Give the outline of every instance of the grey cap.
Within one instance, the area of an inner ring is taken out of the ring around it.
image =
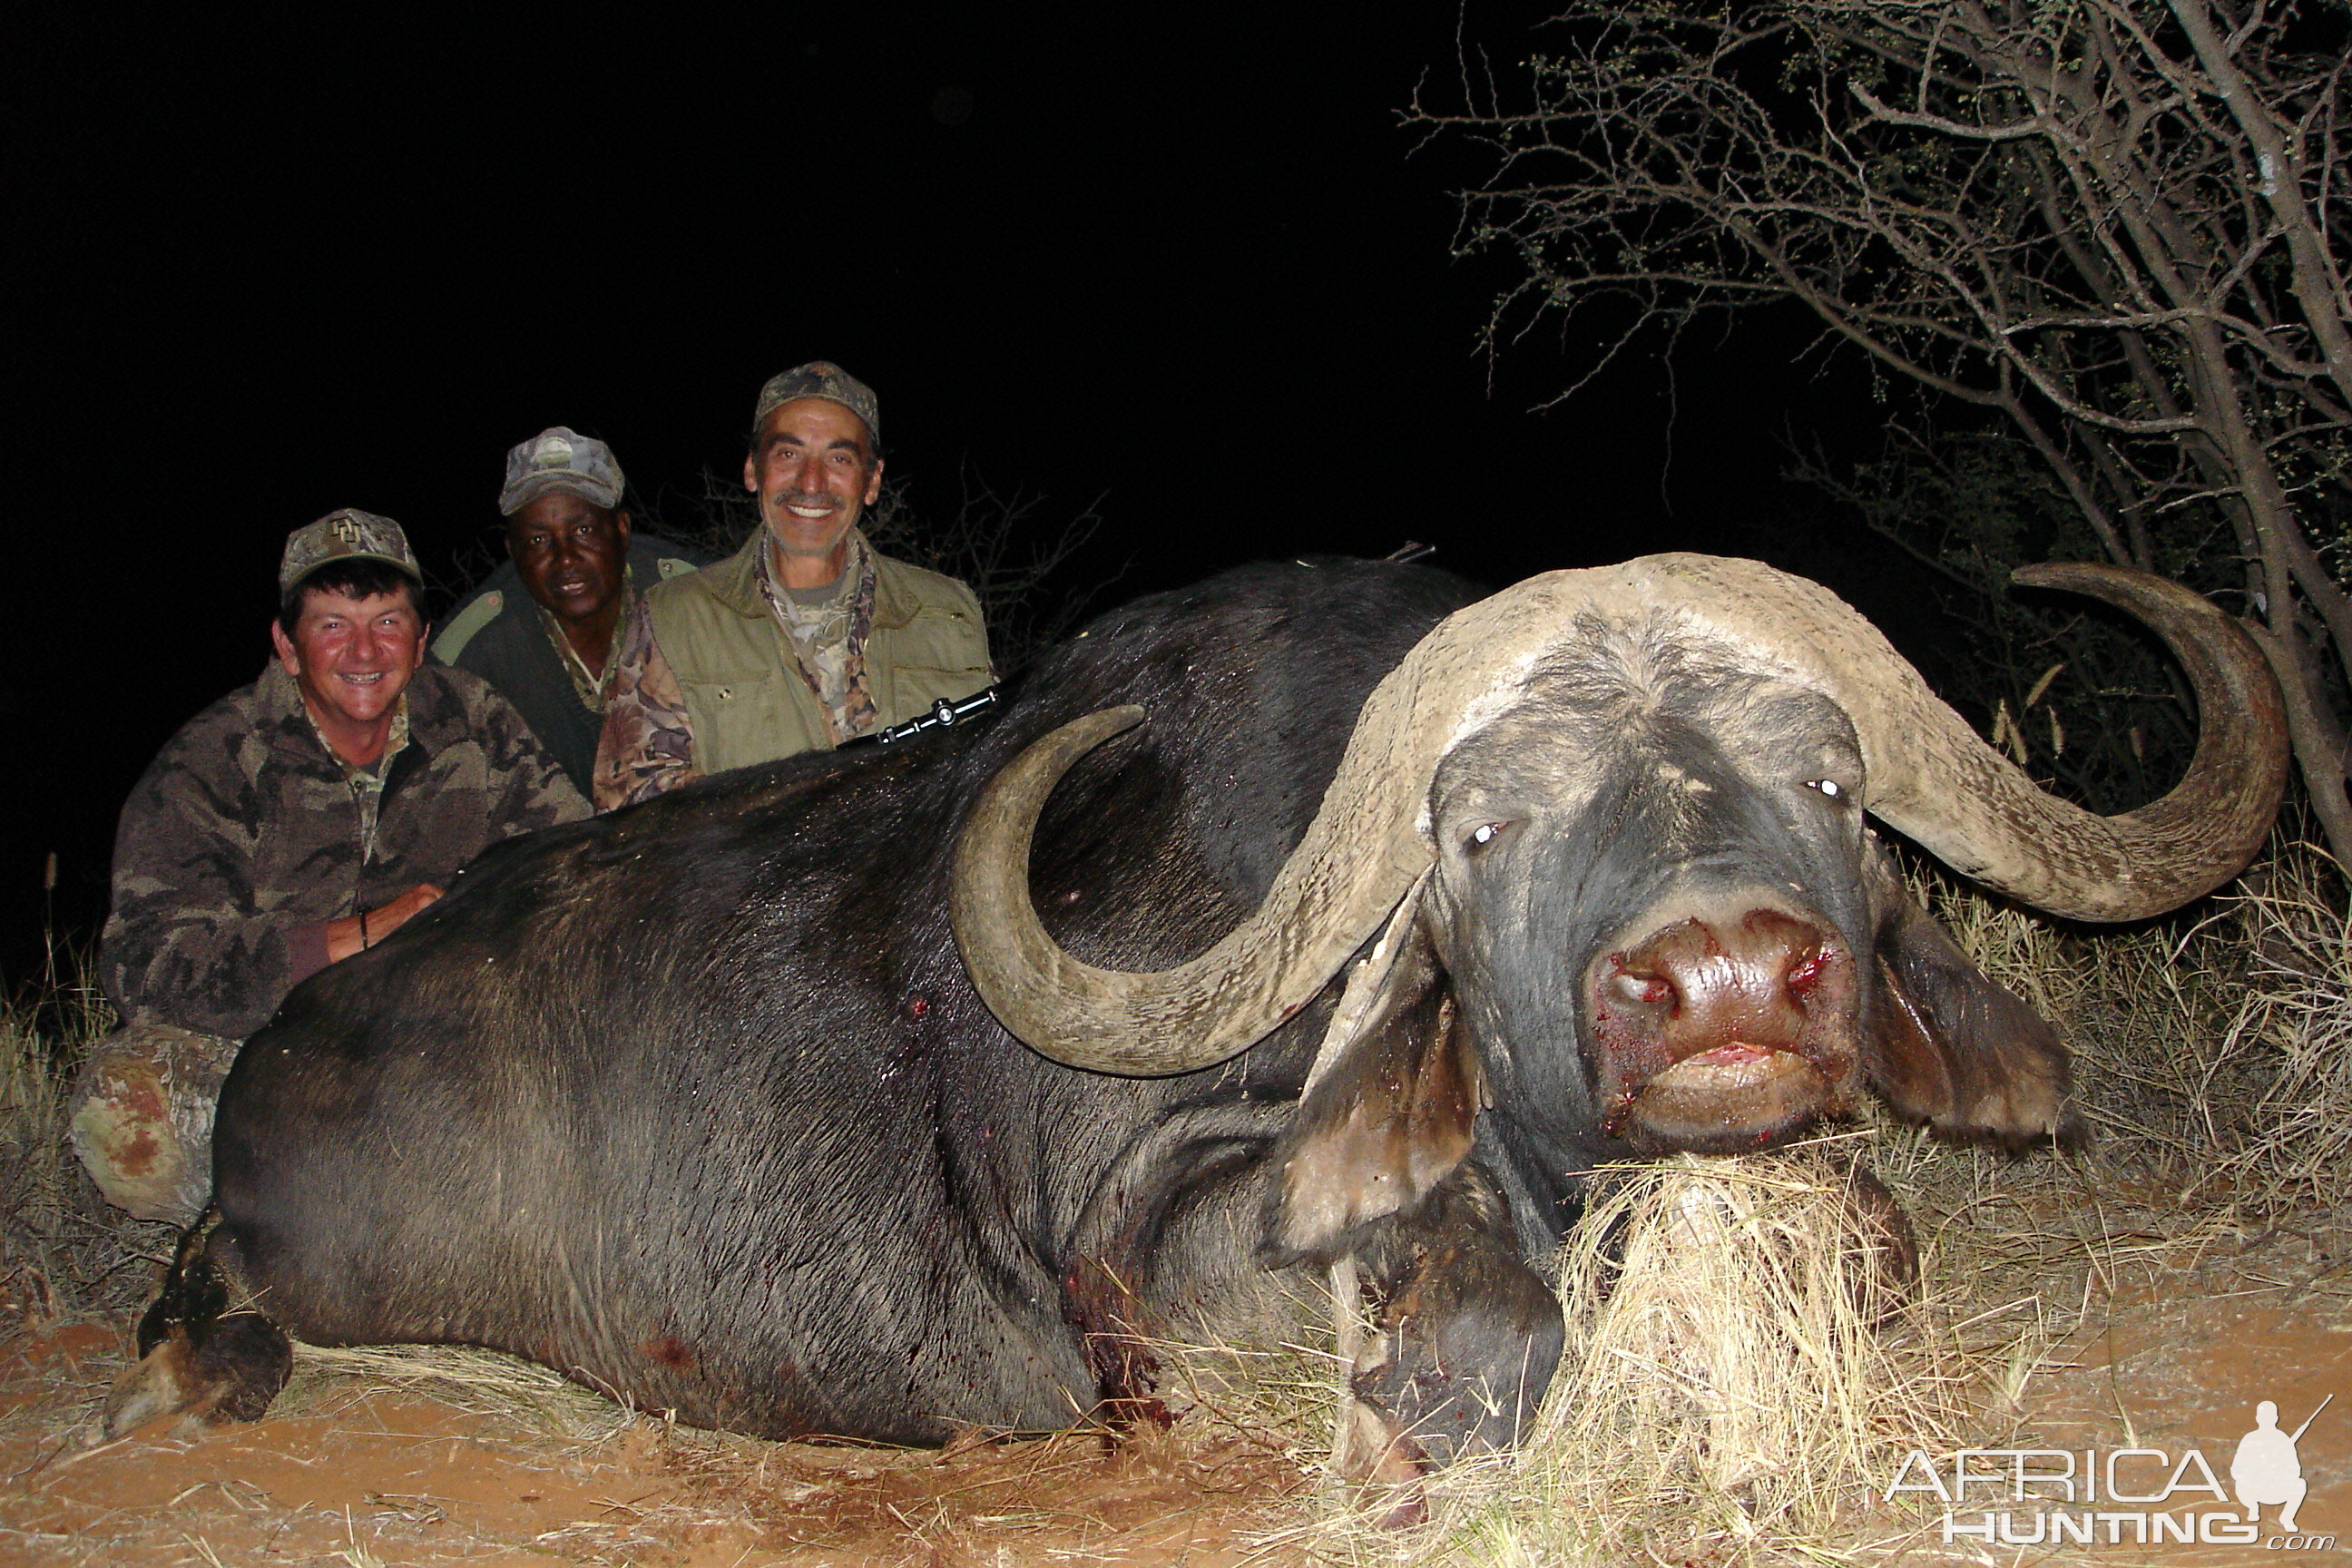
[[[568,427],[556,426],[514,447],[507,455],[504,485],[498,501],[501,514],[509,516],[540,497],[552,491],[569,491],[608,510],[619,504],[626,483],[609,446],[598,439],[578,435]]]
[[[423,574],[402,528],[390,519],[356,509],[341,509],[292,531],[289,536],[281,558],[278,584],[281,595],[321,566],[341,559],[371,559],[394,565],[422,584]]]
[[[830,361],[810,362],[771,378],[761,388],[755,409],[753,426],[755,433],[772,412],[787,402],[808,397],[816,397],[836,402],[858,416],[865,423],[870,443],[879,446],[878,409],[876,395],[871,388]]]

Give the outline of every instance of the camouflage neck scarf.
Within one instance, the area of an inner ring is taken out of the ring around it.
[[[871,552],[860,531],[852,529],[846,537],[847,553],[837,594],[815,605],[802,605],[774,579],[772,545],[758,552],[760,591],[794,651],[796,668],[816,700],[831,742],[835,744],[875,728],[877,715],[866,680],[865,654],[874,615],[876,579]]]
[[[622,630],[628,606],[635,602],[635,594],[632,569],[625,563],[623,582],[620,593],[623,613],[616,620],[602,671],[591,671],[571,643],[561,621],[534,597],[530,601],[580,702],[589,712],[601,714],[618,664]]]
[[[372,859],[376,842],[382,791],[393,760],[409,744],[410,737],[407,695],[404,690],[397,700],[384,747],[373,763],[362,766],[344,761],[335,750],[310,710],[308,701],[298,694],[297,699],[315,737],[327,755],[342,770],[360,818],[360,841],[363,864]]]

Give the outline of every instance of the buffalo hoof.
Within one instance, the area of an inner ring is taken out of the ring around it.
[[[211,1426],[258,1419],[287,1382],[292,1364],[291,1341],[278,1324],[256,1310],[230,1265],[215,1260],[217,1211],[209,1209],[183,1236],[159,1295],[142,1317],[136,1334],[141,1358],[115,1381],[103,1413],[103,1436],[115,1439],[163,1416],[180,1415],[184,1426]]]
[[[1862,1259],[1848,1261],[1850,1289],[1859,1308],[1877,1307],[1874,1321],[1883,1321],[1910,1300],[1919,1277],[1918,1246],[1913,1227],[1896,1198],[1866,1166],[1857,1162],[1848,1174],[1846,1199],[1859,1233],[1868,1241]]]
[[[1473,1453],[1513,1449],[1530,1427],[1564,1347],[1564,1325],[1557,1300],[1541,1280],[1519,1260],[1486,1245],[1433,1247],[1380,1312],[1375,1338],[1353,1370],[1350,1388],[1357,1400],[1379,1414],[1391,1429],[1410,1438],[1419,1457],[1434,1468],[1448,1466]]]
[[[1381,1528],[1401,1530],[1420,1524],[1428,1513],[1424,1477],[1431,1466],[1413,1436],[1396,1428],[1380,1411],[1359,1399],[1350,1401],[1333,1458],[1335,1469],[1358,1487],[1356,1502],[1360,1512],[1373,1517]]]
[[[106,1440],[123,1436],[157,1419],[177,1415],[183,1426],[212,1426],[259,1418],[288,1380],[292,1363],[291,1344],[283,1331],[265,1317],[248,1313],[203,1322],[196,1331],[174,1323],[147,1352],[116,1380],[104,1407],[102,1431]]]

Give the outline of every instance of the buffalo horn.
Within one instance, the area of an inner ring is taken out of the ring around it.
[[[2111,565],[2058,563],[2020,568],[2014,583],[2094,596],[2126,611],[2161,636],[2189,678],[2197,700],[2200,738],[2185,774],[2165,796],[2125,815],[2105,818],[2049,794],[1976,734],[1865,622],[1879,664],[1845,702],[1861,735],[1871,778],[1864,802],[1874,815],[1914,839],[1955,870],[2042,910],[2075,920],[2118,922],[2158,915],[2206,893],[2242,870],[2264,841],[2279,806],[2290,759],[2282,696],[2260,648],[2231,618],[2200,595],[2167,579]]]

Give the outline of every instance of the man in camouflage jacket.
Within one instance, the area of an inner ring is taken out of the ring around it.
[[[417,570],[404,537],[390,521],[348,510],[320,521],[289,539],[280,585],[304,630],[278,636],[280,661],[191,721],[166,745],[131,793],[121,816],[115,850],[112,906],[100,944],[100,979],[125,1026],[96,1046],[76,1088],[70,1137],[109,1200],[142,1217],[190,1220],[208,1195],[211,1108],[240,1041],[266,1023],[292,986],[328,963],[373,944],[438,897],[441,887],[493,841],[587,815],[587,806],[509,705],[476,677],[421,660],[425,629],[414,591],[398,592]],[[359,588],[383,584],[384,562],[398,569],[387,593],[319,587],[360,574]],[[311,639],[323,605],[341,612],[323,624],[358,654]],[[381,638],[345,630],[369,606],[390,631]]]

